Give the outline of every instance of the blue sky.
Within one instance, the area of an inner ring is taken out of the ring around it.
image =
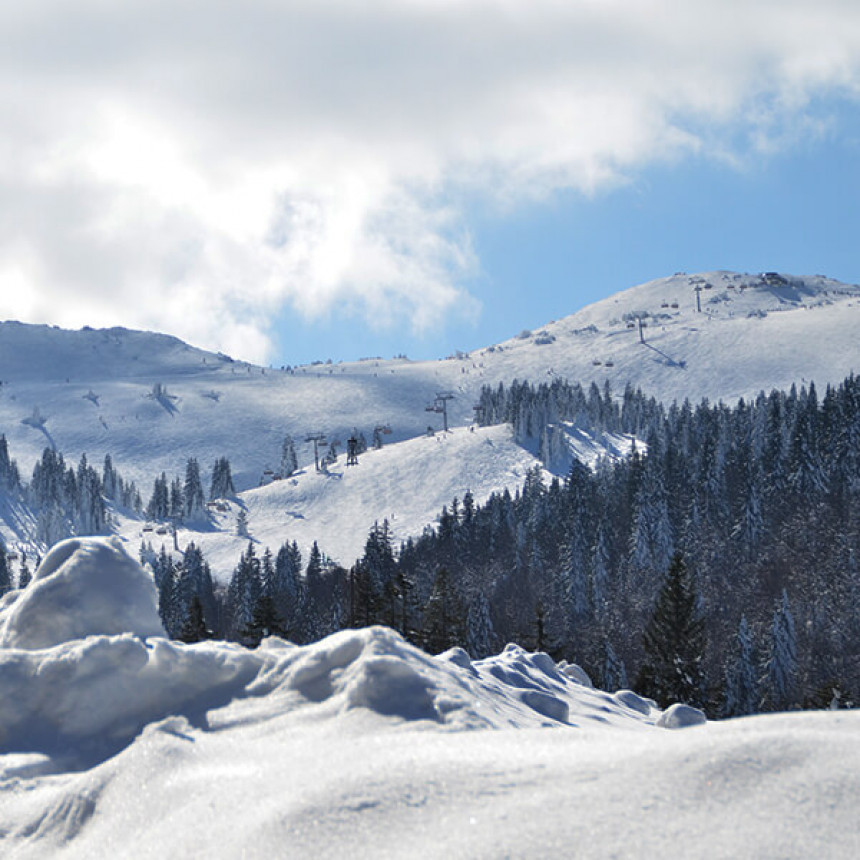
[[[476,202],[465,210],[481,272],[463,280],[482,306],[476,320],[457,320],[419,337],[406,330],[387,333],[374,332],[335,308],[331,318],[306,328],[285,314],[280,323],[281,341],[280,363],[300,363],[320,359],[347,360],[362,356],[407,354],[411,359],[431,359],[492,344],[571,313],[616,291],[682,270],[690,272],[720,269],[748,272],[775,270],[793,274],[824,274],[853,284],[860,281],[860,104],[847,98],[811,105],[808,114],[827,118],[825,131],[791,141],[770,154],[747,151],[739,163],[695,157],[630,173],[623,185],[590,195],[569,190],[508,213]]]
[[[0,4],[0,318],[68,327],[117,325],[162,331],[244,359],[276,364],[400,354],[427,359],[496,342],[629,286],[679,270],[719,268],[821,273],[854,282],[860,87],[860,5],[846,0],[369,0],[210,0],[203,15],[198,0],[44,0],[38,4]]]

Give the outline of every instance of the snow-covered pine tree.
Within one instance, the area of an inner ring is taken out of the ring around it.
[[[119,481],[119,477],[113,465],[110,454],[106,454],[104,459],[102,475],[102,483],[104,496],[109,499],[119,501],[120,492]]]
[[[466,622],[466,649],[473,659],[482,659],[496,653],[497,640],[491,619],[489,602],[483,591],[477,591],[473,597],[469,605]]]
[[[238,537],[250,538],[248,518],[246,510],[243,507],[238,513],[236,523],[236,533]]]
[[[0,539],[0,597],[12,590],[13,586],[12,578],[8,563],[7,554],[5,547]]]
[[[176,569],[171,556],[170,557],[162,547],[162,554],[168,558],[165,563],[161,557],[159,562],[158,594],[159,598],[158,605],[159,616],[165,630],[170,638],[176,638],[180,632],[185,619],[184,608],[181,604],[178,592]]]
[[[784,588],[779,605],[774,611],[771,629],[771,647],[767,667],[765,700],[771,710],[788,710],[799,705],[798,680],[797,644],[794,621],[787,592]]]
[[[28,565],[26,552],[22,552],[22,555],[18,578],[18,589],[26,589],[32,580],[32,575]]]
[[[210,500],[229,498],[235,494],[235,490],[229,461],[225,456],[216,460],[213,468],[209,496]]]
[[[283,620],[286,633],[290,636],[294,636],[293,632],[296,628],[301,600],[302,591],[300,578],[302,566],[301,554],[297,544],[294,540],[292,544],[284,543],[280,548],[275,558],[274,569],[274,575],[271,587],[271,595],[274,601],[275,609],[278,614]]]
[[[601,681],[602,689],[611,692],[628,688],[628,680],[624,663],[616,653],[608,639],[604,643],[604,651],[601,675]]]
[[[177,638],[188,645],[213,638],[213,633],[206,625],[202,603],[198,596],[194,594],[185,619]]]
[[[247,549],[242,555],[229,583],[227,594],[227,608],[229,613],[231,638],[243,641],[243,632],[249,628],[253,620],[254,609],[262,592],[260,569],[260,562],[255,553],[253,544],[249,543]]]
[[[725,667],[725,693],[723,709],[723,715],[727,717],[745,716],[756,713],[759,707],[759,694],[756,662],[752,634],[746,621],[746,617],[742,615],[737,632],[734,653],[729,664]]]
[[[10,458],[8,450],[8,446],[5,434],[0,434],[0,488],[7,492],[20,490],[20,478],[17,466]]]
[[[294,443],[291,435],[286,434],[282,444],[280,470],[282,478],[287,478],[293,475],[297,470],[298,466]]]
[[[199,522],[205,519],[206,515],[205,498],[198,461],[192,457],[187,460],[183,492],[185,505],[184,512],[186,520],[193,522]]]
[[[146,512],[147,518],[151,520],[164,520],[168,518],[170,513],[170,491],[166,475],[163,471],[160,476],[156,478],[154,482],[152,495],[147,505]]]

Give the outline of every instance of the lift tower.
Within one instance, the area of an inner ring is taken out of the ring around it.
[[[443,415],[443,424],[444,432],[448,433],[447,404],[448,401],[454,399],[454,395],[451,391],[436,392],[434,402],[426,407],[425,411]]]

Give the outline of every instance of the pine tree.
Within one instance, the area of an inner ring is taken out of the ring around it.
[[[269,636],[278,636],[282,638],[286,638],[283,621],[277,612],[274,601],[270,595],[262,594],[257,599],[250,622],[246,626],[241,632],[241,640],[247,647],[257,647],[263,639]]]
[[[28,566],[26,553],[22,553],[21,565],[19,570],[18,583],[18,589],[26,589],[32,580],[32,575]]]
[[[297,471],[298,466],[294,443],[291,436],[287,434],[284,439],[282,445],[280,471],[282,478],[287,478],[293,475]]]
[[[325,564],[322,554],[315,540],[311,548],[305,573],[300,625],[300,634],[303,641],[308,642],[316,641],[324,635],[323,631],[327,625],[326,620],[326,608],[324,604],[324,576]]]
[[[645,658],[640,674],[638,686],[644,694],[652,697],[663,707],[678,702],[698,706],[703,704],[704,692],[703,660],[705,648],[704,625],[697,608],[697,596],[692,576],[680,553],[676,553],[669,567],[665,581],[658,595],[652,616],[646,627],[643,639]]]
[[[188,458],[183,491],[185,506],[184,512],[187,520],[192,522],[204,520],[206,513],[204,491],[200,474],[199,465],[195,458]]]
[[[289,636],[295,636],[302,593],[300,578],[302,563],[301,553],[297,544],[294,540],[291,544],[285,543],[280,548],[275,558],[271,593],[276,611],[283,620],[285,630]]]
[[[160,477],[156,478],[153,485],[153,492],[146,509],[147,518],[151,520],[162,520],[167,519],[170,513],[170,491],[166,475],[163,471]]]
[[[611,692],[628,688],[628,680],[626,670],[623,661],[619,658],[608,639],[604,643],[604,655],[601,675],[602,689]]]
[[[162,556],[166,556],[166,563],[162,558],[159,565],[160,569],[157,581],[159,598],[158,607],[159,615],[164,628],[170,638],[176,638],[182,627],[184,620],[184,608],[180,603],[177,586],[176,568],[171,557],[167,554],[162,546]]]
[[[496,637],[490,614],[490,604],[484,592],[477,592],[470,603],[467,615],[466,626],[466,649],[473,659],[482,659],[495,653],[496,645]]]
[[[247,511],[243,508],[239,512],[237,516],[236,527],[236,533],[238,537],[248,538],[250,537]]]
[[[235,490],[229,460],[225,457],[217,459],[213,467],[209,498],[211,500],[223,498],[229,498],[235,494]]]
[[[10,458],[8,451],[8,446],[5,434],[0,434],[0,488],[8,492],[16,491],[20,489],[20,479],[17,466]]]
[[[767,667],[766,690],[766,701],[772,710],[787,710],[797,705],[799,701],[797,686],[797,643],[794,622],[787,593],[784,589],[780,603],[774,612],[771,630],[771,648]]]
[[[182,642],[190,644],[211,639],[213,635],[211,630],[206,626],[202,602],[198,596],[194,595],[188,608],[185,620],[177,637]]]
[[[6,550],[0,540],[0,597],[12,590],[13,586],[11,574],[9,569]]]
[[[726,668],[725,677],[725,696],[723,710],[723,715],[727,717],[743,716],[756,713],[759,706],[759,697],[756,665],[752,635],[744,616],[742,616],[737,633],[734,658]]]
[[[229,583],[227,594],[227,606],[230,617],[230,631],[234,638],[244,642],[243,635],[251,626],[256,605],[262,593],[262,587],[260,571],[260,562],[254,551],[253,544],[249,543],[247,549],[242,555]]]
[[[432,591],[424,611],[424,649],[432,654],[439,653],[459,644],[462,639],[463,612],[461,604],[447,569],[443,567],[438,570],[434,582]]]

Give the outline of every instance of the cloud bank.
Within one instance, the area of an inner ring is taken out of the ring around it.
[[[373,326],[431,330],[451,315],[479,312],[466,287],[479,267],[460,200],[475,197],[513,208],[569,188],[589,194],[623,181],[644,165],[693,155],[728,159],[778,146],[805,124],[808,105],[821,96],[856,96],[860,82],[860,8],[851,0],[760,0],[521,0],[255,0],[244,5],[218,0],[125,0],[121,2],[48,0],[37,4],[4,4],[0,19],[0,316],[72,326],[121,324],[169,331],[197,344],[262,361],[273,356],[273,320],[285,310],[306,321],[345,311]]]

